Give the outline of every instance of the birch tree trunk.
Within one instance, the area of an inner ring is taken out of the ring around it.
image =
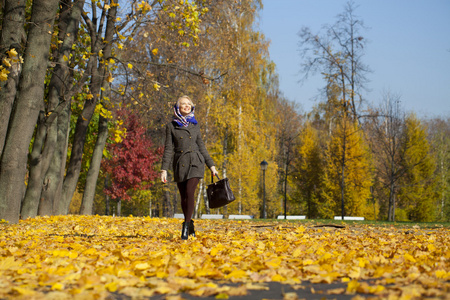
[[[201,179],[200,182],[199,189],[196,202],[194,213],[194,218],[198,218],[198,215],[200,206],[201,198],[203,187],[204,179]]]

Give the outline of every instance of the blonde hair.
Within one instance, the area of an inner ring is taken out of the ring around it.
[[[178,99],[176,103],[176,104],[179,108],[180,101],[183,99],[187,99],[192,107],[194,107],[194,104],[190,97],[186,95],[184,95],[179,98]]]

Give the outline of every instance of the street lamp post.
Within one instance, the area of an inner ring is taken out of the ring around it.
[[[264,159],[260,164],[261,169],[263,172],[263,217],[265,220],[267,216],[266,211],[266,203],[265,186],[265,172],[267,168],[268,164]]]

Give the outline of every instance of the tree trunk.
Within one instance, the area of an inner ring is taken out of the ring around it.
[[[43,116],[38,123],[37,133],[36,133],[32,151],[30,157],[29,178],[21,212],[23,218],[34,217],[38,214],[43,215],[53,215],[53,199],[45,198],[40,197],[43,189],[44,190],[48,187],[49,181],[44,181],[45,176],[50,166],[57,145],[58,135],[58,124],[55,120],[60,112],[53,112],[50,116],[46,118]],[[54,92],[54,90],[50,88],[50,93]],[[51,100],[49,100],[49,106],[52,105]],[[61,111],[65,106],[60,106]],[[52,99],[52,95],[48,98]]]
[[[40,198],[41,193],[43,189],[46,189],[49,182],[44,181],[45,176],[50,166],[55,150],[57,142],[57,137],[58,133],[57,122],[53,122],[48,128],[47,137],[45,141],[45,147],[41,159],[41,170],[38,171],[39,177],[40,178],[36,178],[37,181],[35,186],[36,190],[36,198],[35,202],[39,202],[38,214],[42,216],[46,216],[53,215],[53,205],[54,199],[46,198]],[[27,187],[27,193],[29,188]]]
[[[151,192],[149,198],[149,217],[152,218],[152,201]]]
[[[4,4],[2,30],[1,28],[0,46],[0,50],[2,54],[13,48],[21,55],[23,51],[21,44],[22,40],[25,41],[26,37],[24,28],[25,16],[25,0],[6,0]],[[10,117],[17,90],[21,68],[21,62],[17,62],[12,64],[8,78],[8,80],[0,85],[0,158],[2,153],[5,142]]]
[[[83,152],[86,139],[87,129],[95,109],[97,101],[97,97],[95,97],[91,100],[86,100],[86,102],[82,112],[78,118],[76,125],[73,143],[72,144],[73,146],[69,163],[63,185],[63,190],[61,202],[59,206],[58,214],[67,214],[69,209],[70,203],[76,188],[81,170]],[[98,88],[92,90],[93,95],[94,94],[100,91],[100,80],[99,76],[93,74],[92,82],[91,86],[98,86]]]
[[[388,221],[392,221],[393,202],[393,184],[391,183],[389,191],[388,208]]]
[[[29,175],[27,187],[21,210],[21,217],[24,219],[30,217],[32,218],[36,216],[38,212],[39,201],[42,188],[43,180],[45,173],[44,168],[48,168],[49,160],[46,167],[42,159],[43,154],[50,151],[47,142],[50,144],[49,138],[50,139],[54,140],[52,144],[51,153],[53,151],[56,140],[52,138],[56,136],[56,132],[51,134],[47,134],[47,129],[44,112],[42,110],[39,117],[37,130],[32,150],[30,154],[29,170]],[[54,129],[51,131],[56,131],[56,126],[50,126]],[[50,208],[50,215],[51,213],[51,206]],[[46,145],[44,149],[44,144]]]
[[[52,215],[55,199],[47,197],[40,198],[42,190],[47,190],[49,182],[44,182],[44,178],[49,169],[50,164],[52,160],[58,139],[57,122],[54,121],[59,115],[69,100],[63,101],[62,96],[68,91],[67,83],[72,81],[73,78],[69,70],[68,61],[64,58],[70,56],[71,49],[78,31],[82,8],[85,1],[78,1],[76,5],[72,6],[70,0],[60,2],[64,4],[60,12],[61,16],[58,24],[59,30],[59,35],[58,39],[63,41],[61,48],[54,55],[58,57],[58,64],[55,66],[51,80],[49,84],[49,98],[46,110],[50,115],[45,122],[41,122],[38,126],[39,135],[36,135],[35,142],[36,147],[33,148],[32,157],[30,168],[30,178],[24,202],[24,207],[22,210],[22,217],[33,217],[38,213],[41,215]],[[33,209],[39,205],[39,211]],[[63,136],[63,144],[67,139]]]
[[[311,193],[311,191],[308,187],[307,194],[307,217],[308,219],[312,219],[311,212],[312,211],[311,208],[312,204],[311,203],[312,201],[311,196],[312,198]],[[285,218],[286,220],[286,216],[285,214]]]
[[[44,202],[48,202],[52,203],[52,214],[57,214],[58,212],[59,201],[62,191],[62,180],[64,176],[66,162],[68,142],[68,138],[70,129],[71,107],[69,102],[57,118],[57,142],[50,165],[44,177],[44,184],[41,192],[41,196],[40,200]]]
[[[225,128],[224,140],[223,145],[223,156],[224,158],[222,166],[222,177],[225,178],[227,177],[227,166],[228,158],[227,154],[228,144],[228,128]],[[224,214],[227,215],[228,215],[228,206],[227,204],[224,208]]]
[[[194,212],[194,217],[195,219],[198,218],[199,214],[199,209],[201,200],[202,196],[201,198],[202,193],[204,180],[202,179],[201,178],[200,183],[197,198],[197,199]]]
[[[161,215],[164,217],[167,217],[167,206],[169,205],[170,201],[170,186],[167,184],[165,184],[164,187],[163,198],[163,202],[161,206],[162,207],[161,211]]]
[[[396,198],[394,193],[393,197],[392,212],[392,221],[395,222],[395,215],[396,205],[395,198]]]
[[[119,217],[121,216],[121,203],[122,203],[121,199],[117,199],[117,211],[116,216]]]
[[[110,199],[109,195],[106,194],[105,197],[105,215],[110,215]],[[109,184],[108,182],[109,178],[109,176],[110,175],[106,174],[105,179],[105,184],[104,182],[105,188],[105,189],[108,188]]]
[[[44,96],[44,83],[47,66],[51,35],[54,20],[59,0],[35,0],[33,3],[31,20],[30,21],[31,27],[29,31],[24,63],[18,91],[21,96],[16,98],[16,108],[11,117],[5,145],[2,154],[0,176],[0,219],[4,219],[12,223],[17,223],[20,216],[20,209],[24,186],[28,149]]]
[[[100,114],[98,128],[98,135],[91,161],[90,167],[87,176],[85,189],[80,210],[80,214],[91,215],[93,206],[97,181],[104,149],[108,135],[108,120],[101,115]],[[116,7],[113,7],[109,12],[108,21],[105,35],[106,41],[112,41],[114,32],[114,21],[117,11]],[[103,80],[101,84],[105,87],[105,94],[109,94],[110,90],[110,84],[105,79],[107,71],[106,67],[102,67],[101,72]],[[109,58],[112,54],[111,43],[108,43],[104,50],[104,55]]]
[[[203,197],[206,213],[206,214],[210,214],[210,210],[209,205],[207,198],[207,190],[205,187],[203,190]],[[206,186],[206,183],[205,184]]]
[[[101,161],[103,156],[103,150],[105,146],[108,135],[108,120],[100,115],[98,127],[98,135],[96,143],[92,157],[90,167],[86,179],[86,183],[81,206],[80,210],[80,214],[85,215],[93,215],[93,206],[98,175],[100,170]]]
[[[106,79],[106,68],[103,62],[100,62],[90,70],[92,70],[90,89],[91,93],[95,97],[90,100],[86,100],[82,113],[78,118],[75,131],[72,151],[65,179],[64,180],[62,197],[60,205],[60,213],[67,214],[69,209],[70,203],[76,188],[81,170],[82,159],[84,146],[86,139],[87,128],[94,113],[101,87]],[[94,54],[98,52],[103,48],[104,57],[109,58],[112,50],[111,46],[114,34],[114,28],[117,11],[117,7],[113,6],[108,11],[107,22],[105,34],[103,41],[100,35],[91,38],[94,44],[93,50]],[[91,35],[96,33],[91,32]]]
[[[178,193],[175,192],[173,195],[173,200],[172,205],[169,205],[169,208],[168,217],[173,217],[177,210],[177,201],[178,203],[177,199]]]
[[[342,160],[341,171],[341,212],[342,220],[344,220],[345,212],[345,177],[346,153],[346,130],[345,131],[344,129],[343,146]],[[344,122],[345,130],[346,128],[346,122],[345,124]]]

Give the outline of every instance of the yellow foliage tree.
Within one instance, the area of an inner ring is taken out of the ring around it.
[[[369,150],[364,140],[361,128],[354,122],[343,116],[338,122],[327,148],[326,153],[325,166],[325,170],[322,182],[325,186],[322,195],[325,201],[319,208],[320,213],[324,217],[330,218],[334,215],[362,216],[368,219],[373,219],[373,211],[369,209],[367,201],[370,195],[371,177],[371,162]]]
[[[434,179],[434,172],[436,167],[434,159],[430,152],[430,146],[427,139],[425,128],[416,116],[413,114],[406,118],[406,123],[405,158],[403,162],[407,174],[401,179],[401,186],[398,198],[400,208],[404,209],[409,220],[424,222],[429,222],[434,220],[436,211],[435,207],[438,199],[438,193],[436,187],[436,182]]]
[[[295,174],[294,179],[297,188],[297,192],[305,205],[306,214],[308,219],[319,217],[319,212],[322,205],[321,186],[321,179],[323,176],[324,167],[323,162],[323,155],[320,146],[319,138],[317,130],[312,126],[311,122],[307,122],[300,137],[301,141],[297,153],[297,158],[295,163],[297,172]]]

